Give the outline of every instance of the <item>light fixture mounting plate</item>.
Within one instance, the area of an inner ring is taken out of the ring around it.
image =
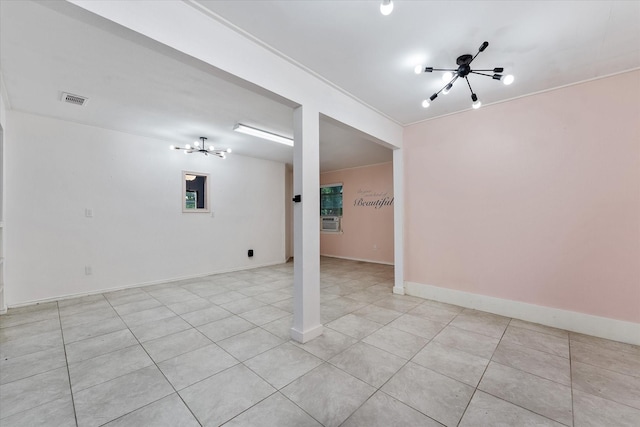
[[[469,54],[466,54],[459,56],[456,61],[457,65],[469,65],[473,59],[473,55]]]

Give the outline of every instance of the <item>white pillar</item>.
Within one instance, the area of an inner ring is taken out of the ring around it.
[[[296,342],[304,343],[322,334],[323,329],[320,319],[320,235],[319,176],[319,112],[307,106],[302,106],[294,109],[294,196],[301,195],[301,202],[294,203],[294,315],[291,336]]]
[[[393,293],[405,295],[404,284],[404,174],[403,149],[395,149],[393,152],[393,175],[394,197],[394,282]]]

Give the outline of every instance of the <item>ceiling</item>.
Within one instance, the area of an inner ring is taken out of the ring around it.
[[[456,68],[456,58],[463,54],[475,54],[484,40],[491,45],[472,62],[475,68],[505,67],[505,74],[514,74],[516,81],[510,87],[483,76],[469,76],[472,87],[484,105],[640,67],[640,1],[475,1],[424,1],[394,0],[394,11],[386,17],[379,12],[380,1],[286,1],[230,1],[194,0],[198,4],[216,14],[403,125],[471,108],[470,92],[463,81],[458,82],[446,97],[441,96],[426,110],[420,103],[442,87],[441,73],[415,75],[413,69],[418,64],[440,68]]]
[[[485,39],[491,44],[473,63],[484,68],[502,66],[517,79],[511,87],[482,76],[471,76],[472,85],[484,105],[605,75],[640,67],[640,2],[586,1],[582,2],[396,1],[394,13],[385,17],[380,14],[377,1],[186,1],[238,30],[252,34],[284,56],[403,125],[471,108],[468,88],[458,83],[448,96],[441,96],[426,110],[419,103],[442,86],[439,74],[413,74],[415,64],[447,68],[454,67],[457,55],[474,52]],[[63,1],[0,1],[0,69],[10,106],[14,109],[149,137],[173,144],[186,144],[204,135],[215,145],[232,149],[238,154],[292,163],[292,148],[233,132],[233,126],[239,122],[291,137],[293,103]],[[321,172],[391,161],[391,151],[360,132],[323,116],[320,125]],[[60,102],[62,91],[90,98],[84,108]]]

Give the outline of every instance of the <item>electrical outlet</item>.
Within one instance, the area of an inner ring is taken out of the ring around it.
[[[85,266],[85,275],[92,275],[92,267],[90,266]]]

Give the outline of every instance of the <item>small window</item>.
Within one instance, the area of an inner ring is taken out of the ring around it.
[[[337,184],[323,185],[320,189],[320,216],[328,216],[341,217],[343,214],[343,187],[341,183]]]
[[[183,171],[182,177],[183,175],[182,208],[182,212],[209,212],[208,187],[208,174]]]

